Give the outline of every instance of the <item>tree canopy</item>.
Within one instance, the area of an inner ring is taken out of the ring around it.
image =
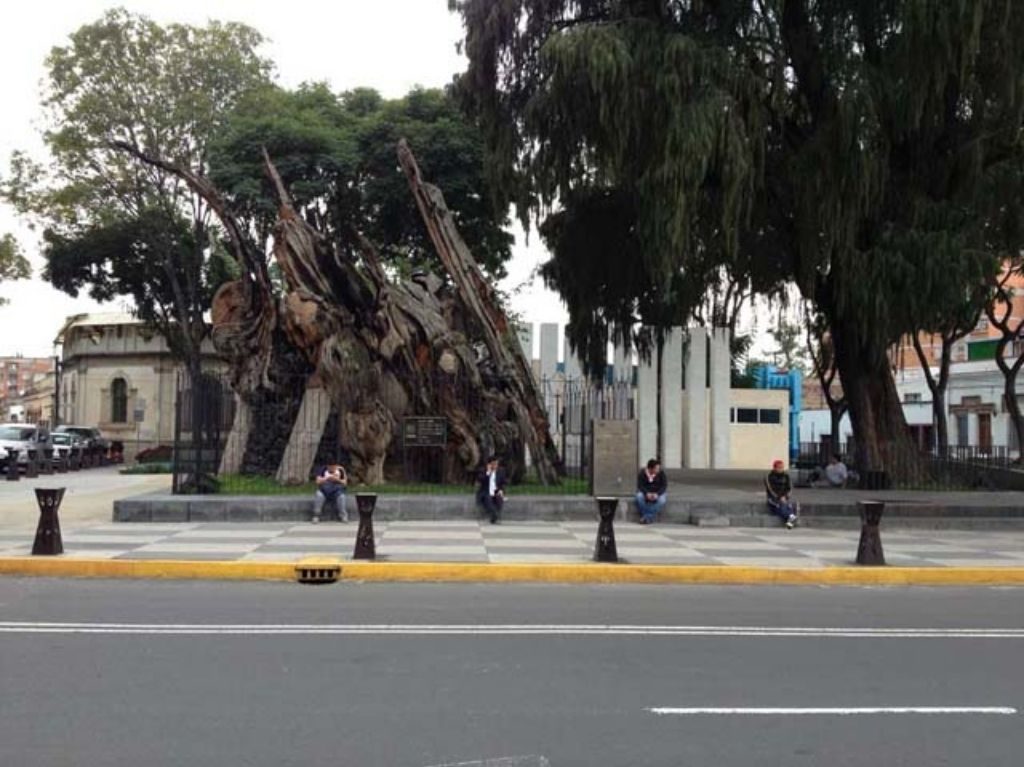
[[[52,161],[38,164],[23,154],[15,154],[3,190],[5,197],[43,229],[46,279],[73,295],[86,286],[97,299],[133,296],[139,317],[158,326],[176,353],[197,365],[206,326],[203,319],[219,270],[208,265],[208,254],[216,249],[216,234],[207,205],[174,175],[140,163],[123,149],[165,157],[203,174],[208,170],[209,142],[222,128],[225,117],[244,94],[270,81],[271,63],[256,52],[263,40],[257,31],[240,24],[212,22],[203,27],[174,24],[162,26],[143,16],[116,9],[71,34],[68,44],[54,48],[47,59],[43,103],[46,121],[44,136]]]
[[[228,195],[236,209],[253,222],[259,239],[265,238],[276,216],[277,196],[264,171],[262,149],[266,148],[299,210],[323,232],[357,252],[352,235],[357,231],[375,244],[387,265],[404,272],[437,264],[435,252],[394,154],[399,139],[404,137],[414,149],[424,172],[442,187],[459,229],[476,258],[494,278],[504,276],[504,263],[510,258],[512,237],[506,232],[507,207],[496,206],[486,190],[483,168],[484,146],[479,132],[462,113],[457,103],[442,90],[415,89],[400,99],[387,100],[371,89],[358,89],[335,95],[326,84],[314,83],[291,91],[271,86],[249,95],[231,115],[211,149],[211,179]]]
[[[649,321],[638,309],[652,292],[660,294],[673,322],[697,312],[696,298],[718,281],[724,267],[761,290],[791,280],[827,323],[864,466],[884,464],[883,442],[907,446],[903,419],[885,354],[892,343],[962,301],[967,286],[986,281],[997,267],[999,254],[1019,250],[1021,140],[1024,7],[999,0],[872,0],[740,0],[724,3],[678,0],[466,0],[454,4],[464,17],[469,68],[460,81],[467,105],[478,117],[487,137],[492,178],[530,216],[580,218],[579,210],[603,194],[623,201],[622,230],[612,243],[632,242],[629,258],[617,258],[613,248],[590,247],[585,253],[553,248],[554,261],[569,263],[581,280],[618,280],[572,315],[578,347],[592,350],[582,318],[601,311],[621,322],[631,302],[635,321]]]
[[[16,239],[10,234],[4,234],[0,239],[0,283],[10,280],[28,279],[31,275],[31,269],[27,260],[24,256]],[[0,306],[7,302],[6,298],[0,297]]]

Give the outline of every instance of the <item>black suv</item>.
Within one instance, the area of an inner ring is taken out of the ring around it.
[[[111,441],[103,436],[98,428],[75,425],[62,425],[57,427],[53,430],[53,434],[68,433],[76,435],[83,440],[85,449],[94,449],[105,455],[109,452],[111,445]]]

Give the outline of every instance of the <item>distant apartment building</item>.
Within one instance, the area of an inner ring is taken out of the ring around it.
[[[971,332],[953,344],[951,352],[950,376],[943,407],[947,415],[950,446],[975,448],[982,453],[1006,451],[1012,455],[1020,455],[1020,445],[1007,413],[1004,380],[995,360],[1001,332],[992,326],[987,316],[982,314]],[[932,449],[936,442],[932,395],[911,337],[906,337],[890,351],[890,359],[905,418],[913,438],[921,449]],[[801,442],[818,442],[831,438],[828,412],[821,403],[818,408],[808,408],[801,417]],[[1024,318],[1024,277],[1012,274],[1007,284],[1012,291],[1010,304],[1000,303],[995,306],[996,317],[1008,316],[1011,327],[1016,327]],[[937,376],[942,349],[941,338],[922,333],[918,339],[933,375]],[[1024,353],[1024,339],[1010,342],[1004,352],[1006,357],[1015,359]],[[852,429],[847,416],[842,422],[839,441],[844,443],[851,437]],[[1017,382],[1016,399],[1024,406],[1024,373]]]
[[[23,396],[37,388],[37,384],[48,374],[52,374],[54,369],[54,359],[49,357],[27,357],[19,356],[0,357],[0,420],[5,421],[15,420],[28,421],[22,400]]]

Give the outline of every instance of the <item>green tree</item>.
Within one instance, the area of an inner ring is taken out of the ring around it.
[[[373,89],[358,89],[335,96],[325,84],[307,84],[293,91],[271,86],[249,96],[234,110],[211,150],[211,177],[253,225],[257,239],[266,240],[277,216],[277,198],[263,167],[262,148],[266,148],[299,210],[333,241],[341,244],[357,257],[356,231],[377,245],[384,263],[400,273],[437,265],[437,257],[404,176],[394,157],[399,138],[407,138],[425,174],[442,188],[462,234],[478,262],[496,279],[505,275],[504,264],[510,258],[512,238],[507,232],[507,207],[495,206],[483,175],[484,146],[479,132],[464,115],[450,95],[440,90],[415,89],[401,99],[385,100]]]
[[[636,261],[619,264],[617,274],[641,268],[645,289],[661,291],[664,303],[692,312],[692,297],[716,283],[721,265],[748,277],[757,291],[791,280],[824,320],[849,407],[861,466],[884,469],[890,451],[912,451],[887,356],[890,346],[949,300],[948,280],[964,282],[983,271],[994,247],[1011,253],[1020,246],[1019,227],[994,224],[1018,216],[993,189],[1019,187],[1023,49],[1015,43],[1024,31],[1024,7],[1003,1],[839,0],[739,0],[722,4],[692,0],[466,0],[454,4],[464,17],[469,68],[460,83],[486,134],[497,189],[538,218],[608,191],[619,196],[633,215],[619,217],[637,240]]]
[[[4,234],[0,239],[0,283],[10,280],[28,279],[31,275],[31,269],[27,260],[23,255],[16,239],[10,234]],[[8,302],[5,298],[0,297],[0,307]]]
[[[768,331],[778,348],[768,353],[776,360],[775,364],[788,369],[807,369],[807,359],[806,332],[799,322],[790,319],[784,314],[784,309],[780,309],[777,318],[775,326]]]
[[[43,104],[46,117],[45,141],[52,159],[43,165],[16,153],[2,191],[7,199],[44,229],[45,278],[72,295],[85,288],[97,299],[132,296],[140,318],[154,325],[166,338],[173,352],[186,362],[193,379],[200,373],[200,346],[209,331],[203,318],[217,281],[224,276],[223,260],[218,258],[217,232],[208,206],[176,177],[135,159],[138,153],[162,156],[200,173],[208,172],[209,142],[221,129],[226,115],[244,94],[268,83],[272,65],[256,53],[263,40],[256,31],[243,25],[211,22],[202,28],[176,24],[164,26],[119,8],[73,32],[67,44],[53,49],[48,57]]]

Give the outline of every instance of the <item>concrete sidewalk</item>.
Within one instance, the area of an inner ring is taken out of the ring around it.
[[[352,557],[357,527],[355,523],[324,522],[318,525],[278,523],[202,523],[70,525],[63,526],[64,559],[157,560],[250,562],[255,561],[296,562],[309,557],[329,557],[344,561]],[[625,564],[692,566],[744,566],[816,569],[854,565],[859,537],[858,531],[807,529],[712,529],[675,525],[644,526],[621,524],[615,526],[618,554]],[[584,564],[592,560],[597,524],[585,522],[509,523],[494,525],[469,521],[395,521],[374,524],[377,559],[386,562],[516,563]],[[889,566],[940,568],[969,567],[1024,568],[1024,532],[954,531],[884,531],[881,537]],[[34,532],[0,528],[0,558],[29,556]]]
[[[35,531],[39,515],[34,488],[66,487],[66,492],[59,511],[61,523],[69,528],[110,522],[114,501],[133,495],[157,492],[171,492],[171,475],[123,475],[119,473],[122,466],[108,466],[59,475],[46,475],[30,479],[22,477],[19,481],[8,481],[0,477],[0,534],[9,531]]]
[[[882,522],[882,539],[888,567],[854,567],[860,529],[753,527],[701,527],[689,524],[636,525],[620,519],[615,526],[620,563],[599,565],[592,562],[597,526],[592,505],[575,519],[508,519],[496,527],[473,519],[402,519],[374,516],[377,562],[352,562],[357,523],[261,522],[110,522],[113,501],[127,496],[167,492],[169,476],[120,475],[114,466],[71,475],[0,483],[0,574],[78,577],[293,579],[297,562],[322,561],[342,570],[345,579],[386,580],[538,581],[559,582],[905,584],[1024,584],[1024,529],[910,529]],[[65,554],[54,557],[30,556],[39,515],[33,492],[34,487],[68,486],[60,514]],[[987,505],[1020,504],[1020,495],[978,494],[952,501]],[[707,495],[707,489],[687,488],[688,493]]]

